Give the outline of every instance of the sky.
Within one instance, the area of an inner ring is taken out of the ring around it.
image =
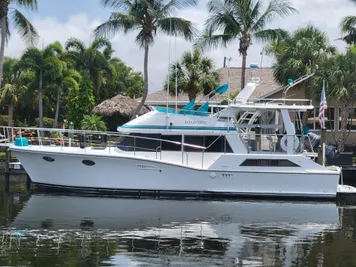
[[[113,10],[101,7],[100,0],[38,0],[38,12],[29,12],[28,10],[20,9],[33,24],[39,33],[40,39],[37,45],[40,48],[57,40],[63,43],[70,37],[80,38],[87,45],[93,40],[92,33],[93,29],[109,18],[110,14]],[[336,45],[341,52],[345,49],[345,44],[335,39],[341,36],[339,24],[342,18],[349,15],[356,15],[356,6],[346,0],[291,0],[291,5],[297,9],[298,13],[283,19],[279,19],[269,24],[267,28],[282,28],[289,31],[293,31],[309,24],[316,26],[327,34],[332,45]],[[179,38],[171,38],[162,34],[158,34],[149,52],[149,92],[161,90],[167,75],[169,63],[178,59],[182,53],[192,49],[192,44]],[[120,33],[111,39],[115,51],[114,56],[118,57],[136,71],[143,71],[143,50],[138,47],[135,42],[135,33],[126,34]],[[205,55],[210,57],[214,60],[216,69],[222,67],[225,56],[232,58],[230,66],[234,67],[241,66],[241,58],[238,52],[238,41],[229,44],[227,48],[205,51]],[[208,14],[206,6],[208,0],[198,0],[198,6],[178,12],[178,16],[191,20],[198,29],[202,30]],[[252,44],[248,52],[247,64],[256,63],[265,67],[273,65],[273,58],[265,56],[261,57],[261,53],[264,44],[257,41]],[[12,35],[5,52],[6,56],[20,57],[26,46],[17,33],[12,30]],[[264,3],[269,3],[265,0]]]

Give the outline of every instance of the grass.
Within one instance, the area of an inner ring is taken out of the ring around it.
[[[6,152],[0,152],[0,160],[5,160],[6,154]],[[11,158],[15,158],[15,156],[12,152],[11,154]]]

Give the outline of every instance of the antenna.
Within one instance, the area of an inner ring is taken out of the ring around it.
[[[229,61],[228,62],[227,67],[228,65],[228,105],[230,102],[230,63],[232,59],[232,57],[224,57],[224,63],[225,65],[225,60]]]
[[[264,53],[264,49],[263,47],[261,53],[260,51],[261,59],[260,64],[260,68],[262,68],[263,59]]]
[[[170,20],[170,26],[169,33],[170,31],[169,38],[169,45],[168,62],[168,68],[167,85],[167,91],[166,108],[166,114],[168,114],[168,101],[169,97],[170,81],[170,60],[171,44],[171,17]]]
[[[232,59],[232,57],[226,58],[228,57],[224,57],[228,60],[228,99],[227,104],[229,107],[230,103],[230,63]],[[228,122],[230,122],[230,110],[228,110]],[[228,132],[229,130],[229,123],[228,125]]]
[[[178,93],[178,88],[177,90],[178,83],[178,79],[177,74],[178,76],[178,71],[177,67],[178,67],[177,59],[177,55],[176,40],[177,35],[175,33],[175,60],[176,64],[175,69],[175,95],[176,101],[175,106],[175,110],[177,113],[177,109]]]

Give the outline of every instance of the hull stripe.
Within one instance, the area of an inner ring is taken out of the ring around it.
[[[150,125],[123,125],[118,128],[125,129],[151,129],[176,130],[194,130],[219,131],[236,131],[238,130],[234,127],[217,127],[197,126],[170,126]]]

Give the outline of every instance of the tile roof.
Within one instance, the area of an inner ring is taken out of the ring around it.
[[[280,88],[280,85],[274,80],[272,68],[262,68],[255,70],[248,68],[246,70],[246,81],[251,77],[255,76],[260,78],[260,82],[255,91],[251,97],[254,98],[259,98],[276,91]],[[234,94],[240,91],[240,87],[241,67],[231,67],[229,71],[230,71],[230,94]],[[167,95],[166,91],[162,90],[149,94],[145,103],[154,105],[166,103]],[[221,68],[217,70],[220,80],[220,84],[228,83],[228,68]],[[185,104],[189,102],[188,94],[178,94],[178,104]],[[218,103],[227,97],[227,92],[226,92],[220,96],[216,100]],[[174,95],[169,95],[168,102],[175,102],[176,100]],[[204,96],[201,94],[197,96],[197,100],[201,99]],[[137,101],[141,101],[141,98],[138,98]]]

